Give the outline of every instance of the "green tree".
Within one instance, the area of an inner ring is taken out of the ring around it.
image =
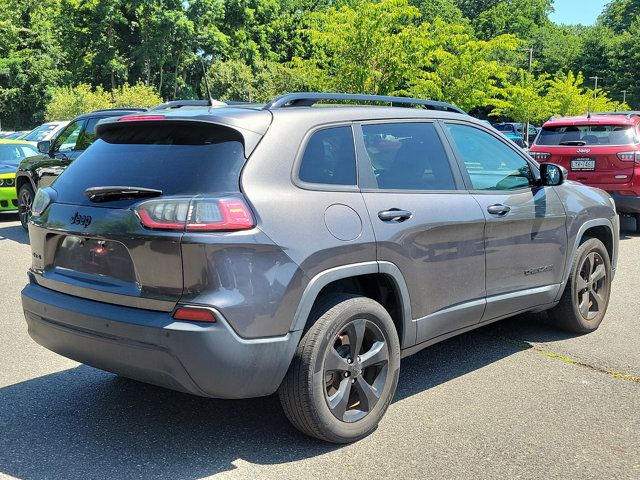
[[[548,16],[552,9],[552,0],[502,0],[492,7],[481,12],[473,21],[476,30],[482,38],[489,39],[502,34],[514,34],[523,40],[531,37],[536,28],[545,25],[549,22]]]
[[[495,101],[493,110],[490,115],[498,117],[505,117],[522,123],[543,121],[551,115],[551,111],[544,93],[548,83],[547,75],[535,76],[523,70],[519,70],[516,82],[506,84],[502,90],[502,98]]]
[[[418,73],[423,50],[428,46],[429,41],[419,23],[420,12],[416,7],[410,6],[406,0],[381,0],[377,2],[359,1],[353,6],[334,7],[312,14],[310,27],[307,32],[319,52],[315,59],[325,72],[327,87],[340,91],[375,94],[389,94],[400,88],[408,85]]]
[[[599,22],[619,33],[626,31],[630,28],[632,22],[636,20],[640,14],[640,0],[611,0],[605,7],[599,19]]]
[[[112,98],[112,103],[113,107],[130,107],[147,108],[158,105],[163,102],[162,98],[157,92],[155,88],[146,86],[141,82],[139,82],[131,86],[127,83],[115,89],[111,92]]]
[[[503,35],[487,41],[474,39],[464,26],[446,24],[443,20],[437,19],[428,29],[428,36],[432,41],[432,48],[425,52],[425,68],[411,83],[409,90],[411,94],[419,97],[435,99],[453,103],[465,110],[489,105],[499,94],[501,85],[506,81],[513,68],[499,61],[505,52],[515,51],[520,42],[513,35]]]
[[[111,95],[100,86],[93,89],[89,84],[81,84],[74,87],[57,87],[52,89],[51,94],[51,101],[47,104],[45,116],[46,120],[69,120],[78,115],[100,109],[112,108],[113,104]]]

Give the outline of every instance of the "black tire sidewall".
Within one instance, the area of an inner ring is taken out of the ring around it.
[[[32,206],[34,200],[35,194],[34,190],[28,182],[26,185],[21,186],[18,192],[18,210],[19,208],[18,214],[22,227],[26,230],[28,230],[28,223],[29,219],[27,218],[24,222],[21,214],[20,216],[21,201],[24,190],[28,192],[31,198]]]
[[[358,440],[374,431],[392,400],[398,383],[400,363],[400,350],[398,338],[395,327],[387,311],[378,303],[370,299],[362,297],[357,297],[340,303],[328,311],[329,315],[335,309],[340,309],[331,323],[323,325],[324,329],[317,343],[314,347],[312,358],[313,363],[310,378],[310,398],[318,425],[328,440],[341,443]],[[327,349],[344,327],[354,319],[367,319],[379,327],[385,337],[389,351],[389,361],[386,381],[380,399],[372,411],[359,421],[351,423],[342,422],[334,416],[326,402],[323,369],[324,360]]]
[[[570,285],[571,299],[575,321],[581,330],[587,332],[596,330],[602,321],[605,315],[607,310],[611,292],[611,267],[609,255],[603,243],[599,239],[592,238],[585,241],[578,249],[576,259],[572,268],[570,280]],[[605,304],[605,308],[600,311],[594,319],[590,320],[585,319],[580,312],[577,297],[577,284],[576,279],[579,275],[579,272],[585,257],[595,250],[603,259],[606,273],[606,280],[608,284],[606,293]]]

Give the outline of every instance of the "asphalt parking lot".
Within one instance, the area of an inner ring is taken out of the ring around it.
[[[287,423],[275,396],[245,401],[219,401],[191,396],[127,380],[68,360],[38,346],[28,337],[19,299],[30,257],[28,238],[13,214],[0,217],[0,478],[39,479],[134,478],[197,479],[217,475],[224,478],[521,478],[640,479],[640,236],[631,233],[632,221],[623,221],[620,261],[607,317],[598,332],[584,336],[569,336],[547,324],[545,314],[520,316],[440,343],[404,360],[397,395],[377,432],[364,440],[348,446],[328,445],[300,435]]]

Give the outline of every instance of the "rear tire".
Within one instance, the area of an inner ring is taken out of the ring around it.
[[[569,278],[559,304],[548,312],[551,319],[557,326],[568,331],[578,333],[587,333],[597,330],[604,317],[608,306],[611,288],[611,269],[609,255],[604,245],[600,240],[593,238],[587,238],[578,248],[571,269]]]
[[[392,400],[397,386],[400,363],[400,348],[396,329],[388,312],[378,303],[371,299],[355,295],[339,294],[328,297],[313,308],[310,318],[317,319],[301,340],[289,369],[279,389],[279,397],[286,416],[297,429],[310,436],[334,443],[347,443],[361,439],[374,431]]]
[[[640,214],[636,214],[635,217],[636,222],[636,226],[635,233],[640,234]]]
[[[28,223],[31,216],[31,210],[33,202],[35,195],[34,191],[32,187],[28,182],[26,184],[20,187],[18,194],[18,213],[21,224],[24,229],[28,231]]]

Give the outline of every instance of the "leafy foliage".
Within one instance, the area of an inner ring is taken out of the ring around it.
[[[45,2],[5,0],[0,3],[0,119],[4,128],[27,128],[53,115],[67,117],[97,105],[131,105],[148,106],[162,99],[205,97],[205,69],[216,98],[263,101],[286,91],[311,90],[415,95],[453,102],[468,110],[523,116],[525,102],[533,99],[547,115],[613,106],[625,96],[629,105],[640,107],[640,0],[610,0],[595,26],[558,26],[547,18],[553,6],[552,0],[50,0]],[[532,75],[519,71],[527,68],[527,49],[533,49]],[[596,75],[601,92],[588,91]]]
[[[55,120],[70,119],[78,115],[96,110],[120,107],[138,107],[147,108],[162,103],[162,99],[152,87],[148,87],[141,83],[129,87],[128,83],[108,93],[100,85],[94,89],[89,84],[80,84],[74,87],[57,87],[51,90],[51,100],[46,107],[46,120]]]

